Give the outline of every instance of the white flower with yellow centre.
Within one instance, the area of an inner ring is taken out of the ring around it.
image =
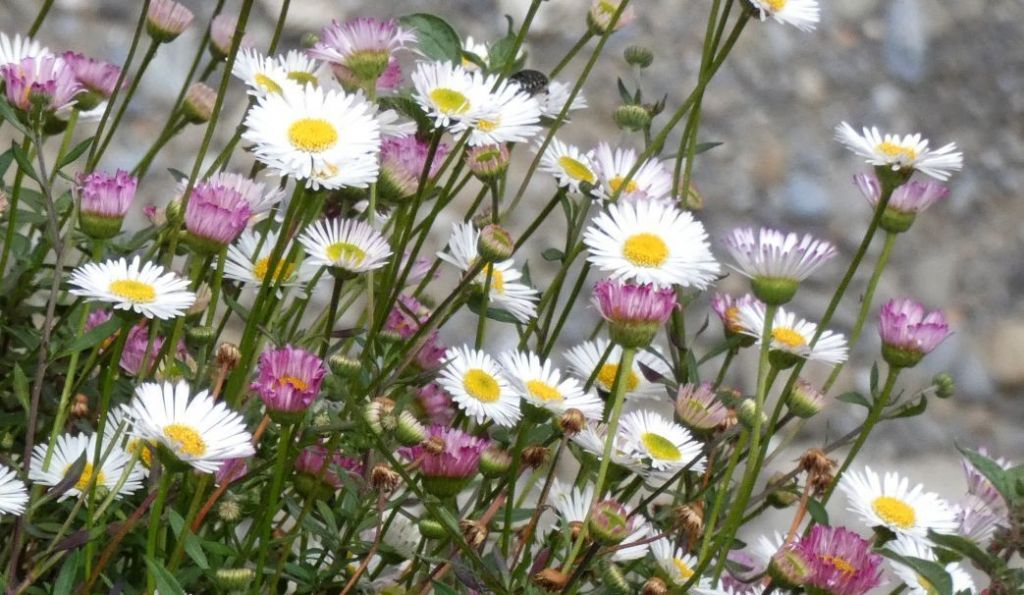
[[[232,69],[232,75],[242,81],[248,88],[248,94],[258,97],[262,97],[271,94],[282,94],[285,87],[296,84],[296,81],[289,79],[288,72],[282,64],[272,57],[264,55],[252,48],[244,48],[238,54]]]
[[[133,311],[147,318],[170,319],[183,315],[195,301],[196,295],[188,289],[188,282],[158,265],[148,262],[143,265],[137,255],[130,263],[124,258],[97,263],[87,263],[72,271],[68,282],[71,287],[70,293],[92,302],[110,302],[114,309]]]
[[[846,361],[848,354],[847,342],[844,335],[827,330],[823,331],[812,349],[811,343],[817,331],[817,325],[804,319],[798,319],[795,314],[779,307],[775,314],[771,330],[772,340],[770,349],[813,361],[836,365]],[[766,311],[766,305],[757,301],[740,304],[738,316],[741,332],[756,338],[759,345],[764,328]]]
[[[716,280],[721,271],[720,266],[711,254],[705,229],[690,213],[653,201],[643,200],[608,205],[607,210],[596,216],[584,234],[584,242],[589,252],[588,260],[598,269],[608,273],[614,279],[656,284],[660,286],[678,285],[703,289]]]
[[[674,586],[680,586],[689,581],[693,576],[697,567],[697,560],[695,556],[688,554],[681,548],[675,548],[668,539],[662,538],[651,543],[651,552],[656,562]]]
[[[516,424],[521,416],[519,396],[513,391],[508,381],[493,358],[484,352],[475,350],[468,346],[449,349],[446,354],[446,362],[438,378],[438,382],[452,397],[455,402],[470,418],[479,423],[489,420],[500,426],[510,427]]]
[[[564,414],[569,409],[577,409],[588,419],[600,419],[604,406],[603,402],[592,393],[585,393],[577,380],[571,377],[564,377],[560,371],[552,366],[550,360],[544,361],[536,354],[531,352],[508,352],[500,356],[499,360],[515,392],[526,401],[557,416]]]
[[[334,219],[317,221],[307,227],[299,237],[299,242],[304,246],[311,265],[342,269],[351,273],[362,273],[383,267],[392,253],[386,239],[375,229],[366,223],[352,219]]]
[[[894,134],[882,134],[877,127],[863,128],[860,134],[848,123],[842,122],[836,129],[836,139],[854,153],[866,159],[867,163],[876,166],[888,167],[895,171],[906,169],[914,169],[939,180],[947,180],[953,172],[962,170],[963,160],[962,152],[957,151],[956,143],[950,143],[934,150],[929,148],[929,140],[918,133],[901,136]]]
[[[19,515],[24,512],[28,499],[28,493],[25,485],[17,476],[15,471],[3,465],[0,465],[0,515],[8,514]]]
[[[128,404],[123,404],[109,411],[103,433],[104,439],[104,448],[111,443],[115,443],[129,455],[138,458],[138,467],[143,476],[148,476],[152,461],[152,453],[146,442],[140,439],[133,434],[134,422],[132,417],[131,408]]]
[[[606,201],[614,196],[618,202],[649,200],[659,201],[667,204],[671,202],[672,175],[664,163],[654,160],[646,160],[637,170],[633,176],[629,178],[629,173],[637,163],[638,156],[635,150],[619,148],[613,149],[607,142],[600,142],[594,152],[594,161],[598,178],[598,183],[594,194]]]
[[[411,76],[415,91],[414,98],[435,122],[435,127],[445,127],[467,120],[471,123],[481,109],[487,106],[490,90],[485,84],[485,78],[478,72],[469,72],[461,66],[445,62],[420,62]]]
[[[905,535],[900,535],[886,546],[899,556],[916,558],[938,563],[939,559],[932,548],[925,542]],[[888,561],[893,572],[906,586],[908,591],[914,595],[932,595],[937,592],[933,584],[913,568],[893,560]],[[959,562],[952,562],[943,566],[952,581],[952,593],[959,593],[963,592],[976,593],[976,588],[973,580],[967,570]]]
[[[462,53],[461,66],[468,72],[479,71],[480,67],[477,61],[485,65],[488,63],[489,51],[488,46],[484,43],[476,41],[472,36],[468,36],[463,40],[462,47]],[[466,54],[471,56],[475,59],[470,59]]]
[[[541,156],[540,166],[541,170],[554,176],[560,187],[566,187],[573,192],[580,192],[580,184],[586,184],[592,187],[597,183],[597,176],[591,154],[583,152],[575,146],[564,143],[557,138],[553,138]]]
[[[145,383],[136,388],[131,404],[135,427],[133,431],[138,438],[158,444],[166,448],[180,460],[201,472],[214,473],[226,460],[252,456],[255,452],[251,442],[252,438],[240,414],[231,410],[222,402],[218,402],[205,390],[191,397],[188,383],[181,381],[177,383]]]
[[[542,93],[537,95],[541,110],[542,115],[549,118],[555,118],[561,113],[569,99],[571,92],[571,86],[562,82],[553,80],[549,82],[546,93]],[[585,109],[588,107],[587,100],[582,93],[578,93],[573,99],[565,118],[565,122],[569,120],[568,114],[574,111]]]
[[[255,144],[253,151],[258,160],[280,175],[304,179],[308,187],[315,189],[322,187],[332,189],[347,187],[363,188],[376,181],[379,169],[378,156],[380,149],[380,125],[376,117],[376,108],[361,96],[318,87],[289,85],[281,92],[260,97],[257,104],[249,109],[244,124],[247,129],[242,138]]]
[[[749,0],[754,8],[759,11],[760,18],[763,22],[768,16],[782,24],[789,24],[803,31],[813,31],[820,19],[820,10],[817,0]]]
[[[119,446],[106,444],[101,445],[101,464],[95,459],[96,439],[95,435],[81,435],[73,436],[65,434],[58,437],[48,464],[44,465],[48,444],[39,444],[33,449],[28,478],[39,485],[54,486],[65,480],[73,469],[75,463],[84,458],[84,465],[75,483],[59,498],[75,497],[85,493],[90,483],[95,482],[96,488],[108,491],[118,489],[118,497],[129,495],[141,488],[144,475],[141,463],[133,463],[132,457]]]
[[[291,50],[276,57],[276,62],[284,71],[286,79],[300,86],[306,86],[330,88],[339,88],[330,67],[326,64],[310,57],[303,51]]]
[[[567,352],[565,357],[569,364],[569,370],[584,383],[593,375],[593,386],[606,393],[611,393],[615,381],[622,352],[621,347],[613,344],[607,357],[602,359],[609,346],[609,340],[599,339],[595,341],[588,341],[574,347]],[[664,385],[648,380],[643,368],[663,378],[672,378],[671,370],[663,359],[647,351],[638,351],[628,374],[624,376],[627,399],[665,399],[667,390]]]
[[[584,451],[597,458],[600,462],[603,458],[607,434],[607,425],[590,421],[579,433],[572,437],[572,441]],[[635,461],[628,449],[628,445],[624,444],[621,434],[616,434],[612,439],[611,462],[624,468],[632,469]]]
[[[247,229],[239,237],[236,242],[228,247],[224,267],[224,277],[248,285],[261,285],[270,273],[270,257],[279,237],[276,231],[270,231],[261,241],[261,234]],[[284,286],[293,286],[302,284],[309,280],[312,272],[306,263],[297,265],[286,260],[289,250],[286,245],[282,254],[275,266],[272,278]]]
[[[504,82],[498,83],[496,77],[487,77],[483,84],[484,88],[491,89],[497,83],[497,88],[489,94],[472,116],[463,119],[450,130],[456,135],[467,129],[471,130],[467,143],[471,146],[489,145],[527,141],[541,130],[539,124],[541,113],[540,106],[536,99],[522,92],[517,85]]]
[[[926,539],[929,529],[940,533],[954,533],[958,527],[954,510],[937,494],[924,491],[923,485],[918,484],[911,488],[908,479],[894,472],[887,472],[883,478],[866,466],[862,472],[848,471],[841,479],[839,486],[847,497],[850,511],[857,513],[869,527],[884,526],[898,535],[905,535],[919,539]]]
[[[522,275],[515,267],[512,259],[488,265],[482,268],[475,279],[476,285],[481,288],[485,287],[488,274],[491,278],[488,294],[489,307],[504,309],[521,322],[525,323],[536,316],[536,303],[540,297],[538,291],[520,282]],[[470,223],[455,223],[452,227],[452,234],[448,243],[448,252],[439,252],[437,257],[465,272],[474,267],[478,260],[478,244],[480,232]]]
[[[619,429],[622,443],[635,460],[634,467],[640,470],[669,471],[674,472],[683,467],[689,466],[692,471],[699,472],[704,468],[701,443],[697,442],[686,428],[652,411],[640,410],[625,414],[622,418]]]

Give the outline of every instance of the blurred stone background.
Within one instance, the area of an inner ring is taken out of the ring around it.
[[[908,391],[924,386],[934,373],[950,371],[960,390],[953,401],[934,400],[924,416],[884,426],[866,450],[865,461],[913,463],[900,467],[952,496],[962,491],[954,444],[988,447],[995,454],[1023,460],[1021,388],[1024,383],[1024,258],[1024,204],[1018,195],[1024,176],[1024,38],[1024,4],[1017,0],[846,0],[823,3],[822,24],[810,35],[772,22],[752,22],[705,96],[700,140],[725,142],[697,159],[694,178],[707,204],[702,217],[714,238],[741,224],[764,224],[819,233],[837,243],[843,255],[800,293],[794,309],[812,320],[820,313],[866,226],[869,210],[850,179],[863,164],[833,141],[833,127],[842,120],[898,132],[923,132],[936,146],[955,140],[965,153],[965,171],[953,179],[951,198],[919,218],[912,231],[900,237],[876,300],[908,295],[947,311],[957,333],[903,380]],[[636,0],[637,21],[611,38],[605,56],[584,89],[591,106],[561,136],[588,148],[600,140],[627,145],[640,141],[617,130],[609,117],[618,100],[616,77],[635,83],[635,76],[620,56],[631,43],[650,46],[657,59],[641,78],[647,98],[667,97],[670,112],[694,85],[709,1]],[[425,11],[447,17],[461,34],[488,41],[504,34],[506,12],[520,23],[528,0],[444,0],[393,2],[357,0],[293,0],[281,49],[296,48],[303,33],[317,30],[330,20]],[[120,64],[124,59],[140,2],[129,0],[58,0],[38,37],[53,49],[73,49]],[[140,97],[126,117],[127,125],[104,160],[105,167],[131,167],[152,140],[190,62],[199,34],[195,28],[161,50],[141,84]],[[556,64],[585,28],[586,0],[550,0],[542,5],[527,44],[530,67],[545,70]],[[173,181],[163,168],[189,169],[202,131],[195,127],[171,144],[142,187],[143,201],[161,203],[172,197]],[[863,418],[863,410],[834,402],[801,435],[810,444],[845,433]],[[879,342],[870,322],[840,385],[866,390],[868,371]],[[258,0],[249,29],[261,48],[267,45],[282,0]],[[39,1],[0,2],[2,29],[9,33],[27,30]],[[235,83],[217,140],[222,143],[241,117],[245,92]],[[833,327],[848,333],[868,270],[855,283]],[[207,0],[185,0],[204,24],[215,4]],[[745,291],[745,283],[735,274],[721,283],[721,291]],[[752,387],[753,361],[747,360],[748,377],[733,377],[738,386]],[[549,183],[538,180],[537,200],[551,196]],[[704,309],[691,313],[690,325],[701,325]],[[237,13],[239,0],[228,0],[226,11]],[[717,337],[718,325],[713,322],[707,335]],[[572,335],[590,332],[581,325]],[[567,74],[583,66],[580,58]]]

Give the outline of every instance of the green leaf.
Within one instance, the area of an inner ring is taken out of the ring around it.
[[[417,38],[417,46],[420,51],[429,58],[457,63],[461,62],[461,39],[451,26],[444,20],[436,16],[425,13],[416,13],[400,17],[400,22],[405,26],[415,29]]]
[[[410,97],[404,96],[389,96],[379,98],[378,103],[385,109],[392,109],[414,120],[419,131],[429,131],[433,126],[432,121],[426,113],[415,100]]]
[[[433,585],[434,593],[438,595],[458,595],[458,592],[450,587],[436,581],[433,581]]]
[[[957,535],[937,533],[929,530],[928,539],[937,546],[951,550],[969,559],[988,575],[995,575],[1005,569],[1005,563],[999,558],[990,554],[982,549],[972,541],[964,537]]]
[[[873,363],[870,372],[870,381],[869,383],[870,391],[873,400],[878,393],[879,373],[877,363]]]
[[[993,460],[975,451],[967,449],[963,449],[958,446],[958,449],[965,458],[987,479],[991,482],[993,486],[1000,494],[1004,499],[1008,505],[1012,507],[1016,498],[1014,483],[1006,470]]]
[[[902,556],[891,551],[882,549],[880,554],[914,570],[919,576],[919,580],[930,584],[933,589],[925,589],[930,592],[934,592],[938,595],[952,595],[952,579],[944,567],[933,561],[909,556]]]
[[[24,135],[29,135],[31,134],[27,127],[21,122],[13,108],[7,101],[6,98],[0,97],[0,118],[7,121],[16,129]]]
[[[917,403],[911,404],[906,404],[890,415],[886,416],[886,419],[892,419],[913,417],[924,413],[927,407],[927,401],[926,397],[922,395]]]
[[[564,252],[556,248],[549,248],[542,251],[541,255],[546,261],[555,262],[562,262],[565,256]]]
[[[121,320],[116,317],[112,318],[94,328],[82,335],[75,337],[73,341],[68,345],[64,349],[57,357],[63,357],[79,351],[91,348],[106,339],[114,336],[122,324]]]
[[[817,500],[813,498],[808,499],[807,508],[809,514],[816,524],[825,526],[829,526],[829,518],[828,513],[824,506]]]
[[[201,569],[206,570],[211,568],[199,540],[190,530],[187,530],[184,543],[184,550],[188,555],[196,564]]]
[[[513,20],[509,15],[505,15],[508,22],[508,32],[504,37],[492,44],[488,49],[488,64],[489,70],[496,72],[502,72],[510,63],[514,63],[516,58],[513,51],[517,37],[513,30]]]
[[[20,365],[15,364],[13,378],[13,388],[15,396],[24,409],[27,414],[30,411],[29,382],[25,374]]]
[[[145,561],[150,573],[154,576],[157,588],[161,595],[186,595],[183,588],[171,572],[167,570],[161,562],[146,556]]]
[[[80,157],[89,147],[94,139],[94,137],[91,137],[81,142],[72,149],[72,150],[65,154],[57,164],[57,170],[61,170],[67,165],[72,163]]]
[[[863,395],[855,391],[851,391],[842,394],[835,398],[839,401],[855,405],[862,406],[867,409],[871,409],[871,405]]]
[[[60,572],[54,583],[52,591],[53,595],[70,595],[74,586],[82,552],[80,550],[76,550],[66,557],[63,562]]]
[[[710,142],[706,142],[698,143],[695,148],[695,155],[703,153],[723,144],[723,142],[717,141],[712,141]]]
[[[0,178],[2,178],[6,173],[14,159],[13,149],[9,149],[0,155]]]
[[[40,183],[39,179],[36,174],[29,158],[20,145],[13,145],[12,148],[15,160],[24,174],[38,183]]]

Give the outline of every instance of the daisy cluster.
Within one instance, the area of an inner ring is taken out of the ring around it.
[[[870,166],[853,180],[866,202],[864,243],[855,253],[813,232],[749,225],[706,227],[693,174],[702,175],[698,100],[663,118],[672,101],[644,102],[643,73],[655,52],[633,45],[622,56],[636,74],[612,120],[624,134],[579,145],[595,115],[581,92],[593,61],[574,79],[576,53],[596,39],[595,61],[609,36],[650,16],[627,0],[593,0],[579,21],[580,43],[550,72],[514,22],[498,40],[463,38],[438,16],[330,19],[292,48],[267,44],[241,16],[216,8],[208,23],[175,0],[151,0],[139,20],[146,54],[126,71],[75,52],[54,53],[29,37],[0,35],[0,116],[26,138],[4,161],[0,192],[6,232],[0,262],[5,309],[0,331],[0,370],[12,379],[0,393],[0,519],[13,538],[0,551],[0,573],[15,592],[92,592],[102,582],[140,592],[538,593],[542,592],[860,595],[885,586],[924,594],[978,592],[980,566],[998,594],[1022,583],[1008,561],[1023,551],[1019,467],[966,450],[967,495],[954,504],[896,472],[877,473],[859,461],[876,425],[923,412],[928,399],[952,396],[952,380],[942,374],[920,391],[899,383],[952,333],[945,314],[906,296],[874,301],[892,242],[951,192],[945,183],[963,164],[954,144],[933,148],[927,138],[839,124],[836,139]],[[171,112],[134,167],[104,171],[104,152],[129,129],[120,125],[155,55],[193,29],[206,33]],[[743,0],[712,11],[717,39],[732,22],[727,43],[704,48],[719,63],[748,23],[771,20],[809,33],[821,18],[816,0]],[[868,394],[831,395],[852,350],[874,312],[881,347]],[[867,412],[853,433],[792,458],[789,439],[826,407],[853,418],[861,405]],[[192,165],[167,162],[176,179],[162,172],[163,148],[191,125],[208,131]],[[888,246],[859,302],[847,290],[877,232]],[[751,522],[770,506],[792,513],[780,530],[743,543]],[[227,105],[245,105],[236,134],[222,146],[213,133]],[[854,519],[845,527],[828,522],[834,493]],[[685,117],[681,150],[670,156],[664,142]],[[836,288],[830,305],[817,304],[810,286]],[[728,276],[749,290],[724,294],[717,285]],[[88,142],[73,143],[99,112]],[[852,327],[836,311],[859,308]],[[140,209],[149,225],[128,226]],[[852,262],[840,282],[836,264]]]

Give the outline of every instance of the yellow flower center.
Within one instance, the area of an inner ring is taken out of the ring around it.
[[[295,268],[293,264],[279,260],[274,272],[273,279],[277,281],[290,278]],[[269,271],[269,257],[264,257],[256,261],[253,266],[253,275],[258,281],[263,281]]]
[[[914,161],[917,157],[917,153],[913,148],[900,145],[889,141],[881,142],[876,148],[879,151],[890,158],[900,159],[906,161]]]
[[[129,454],[139,453],[139,457],[146,467],[150,467],[152,458],[151,451],[143,440],[136,438],[134,438],[127,441],[126,445],[126,449]]]
[[[787,5],[788,0],[764,0],[765,3],[773,12],[777,12],[783,9]]]
[[[318,79],[311,73],[303,71],[292,71],[287,74],[287,78],[297,82],[304,86],[309,85],[316,87],[318,84]]]
[[[277,379],[278,386],[290,385],[294,389],[300,391],[306,391],[310,386],[303,380],[297,377],[290,375],[284,375]]]
[[[500,126],[500,118],[495,118],[493,119],[482,119],[478,120],[475,126],[477,129],[483,132],[492,132]]]
[[[486,283],[486,276],[489,269],[491,272],[491,279],[490,290],[498,294],[504,294],[504,280],[502,271],[499,270],[493,267],[493,265],[488,265],[480,274]]]
[[[187,425],[174,423],[167,426],[163,429],[164,434],[173,444],[176,450],[194,457],[201,457],[206,453],[207,449],[206,443],[195,429]]]
[[[820,558],[825,562],[844,574],[849,575],[856,573],[856,568],[846,560],[840,557],[825,554]]]
[[[655,459],[660,460],[679,461],[682,457],[682,453],[670,440],[660,435],[649,432],[641,434],[641,441],[649,453]]]
[[[134,303],[150,303],[154,301],[156,297],[156,289],[150,284],[130,279],[113,281],[108,288],[109,292],[124,300]]]
[[[262,73],[257,73],[254,78],[255,83],[260,87],[269,92],[278,94],[282,93],[282,88],[274,80]]]
[[[916,517],[914,509],[902,500],[887,496],[881,496],[872,501],[872,507],[875,512],[886,524],[895,526],[904,529],[909,529],[915,525]]]
[[[922,576],[918,574],[917,579],[918,585],[929,595],[937,595],[938,591],[931,582]]]
[[[673,563],[679,573],[684,580],[689,579],[694,574],[694,570],[681,558],[674,558]]]
[[[609,391],[612,389],[618,370],[618,364],[609,363],[603,365],[597,376],[597,381]],[[631,370],[626,379],[626,385],[627,391],[632,391],[636,389],[639,383],[639,379],[635,372]]]
[[[724,324],[729,332],[738,333],[742,332],[743,327],[740,321],[739,308],[735,306],[731,306],[725,311],[724,318]]]
[[[495,377],[480,368],[474,368],[467,371],[463,378],[463,387],[469,395],[482,402],[496,402],[500,397],[500,387]]]
[[[466,113],[470,107],[469,99],[462,93],[453,89],[443,88],[438,88],[430,91],[428,95],[431,101],[439,111],[447,115],[460,115]]]
[[[623,189],[623,184],[625,180],[625,176],[616,176],[608,181],[609,186],[613,192],[619,192],[621,187],[623,193],[629,194],[637,191],[639,187],[635,180],[630,180]]]
[[[655,234],[643,232],[630,236],[623,244],[623,255],[633,265],[646,268],[654,268],[663,265],[669,256],[669,248],[665,241]]]
[[[92,480],[94,472],[96,472],[95,484],[98,486],[102,486],[105,481],[105,477],[101,469],[97,473],[91,463],[86,463],[79,478],[74,487],[81,492],[85,490]],[[65,475],[71,467],[71,465],[70,465],[64,470]]]
[[[366,256],[365,251],[355,244],[344,242],[336,242],[326,246],[326,253],[329,259],[335,262],[344,261],[356,265],[361,264]]]
[[[527,389],[532,396],[542,401],[562,401],[564,397],[556,387],[539,380],[531,380],[526,383]]]
[[[332,147],[338,142],[339,136],[335,127],[327,120],[320,118],[301,118],[292,123],[288,128],[288,138],[290,142],[296,149],[311,153],[317,153],[322,152]]]
[[[795,349],[804,346],[807,342],[803,335],[790,328],[780,327],[772,329],[772,333],[773,341],[780,344],[786,348],[791,349]]]
[[[592,184],[596,182],[596,176],[590,168],[580,161],[568,156],[563,156],[558,159],[558,164],[567,175],[574,180],[583,181]]]

